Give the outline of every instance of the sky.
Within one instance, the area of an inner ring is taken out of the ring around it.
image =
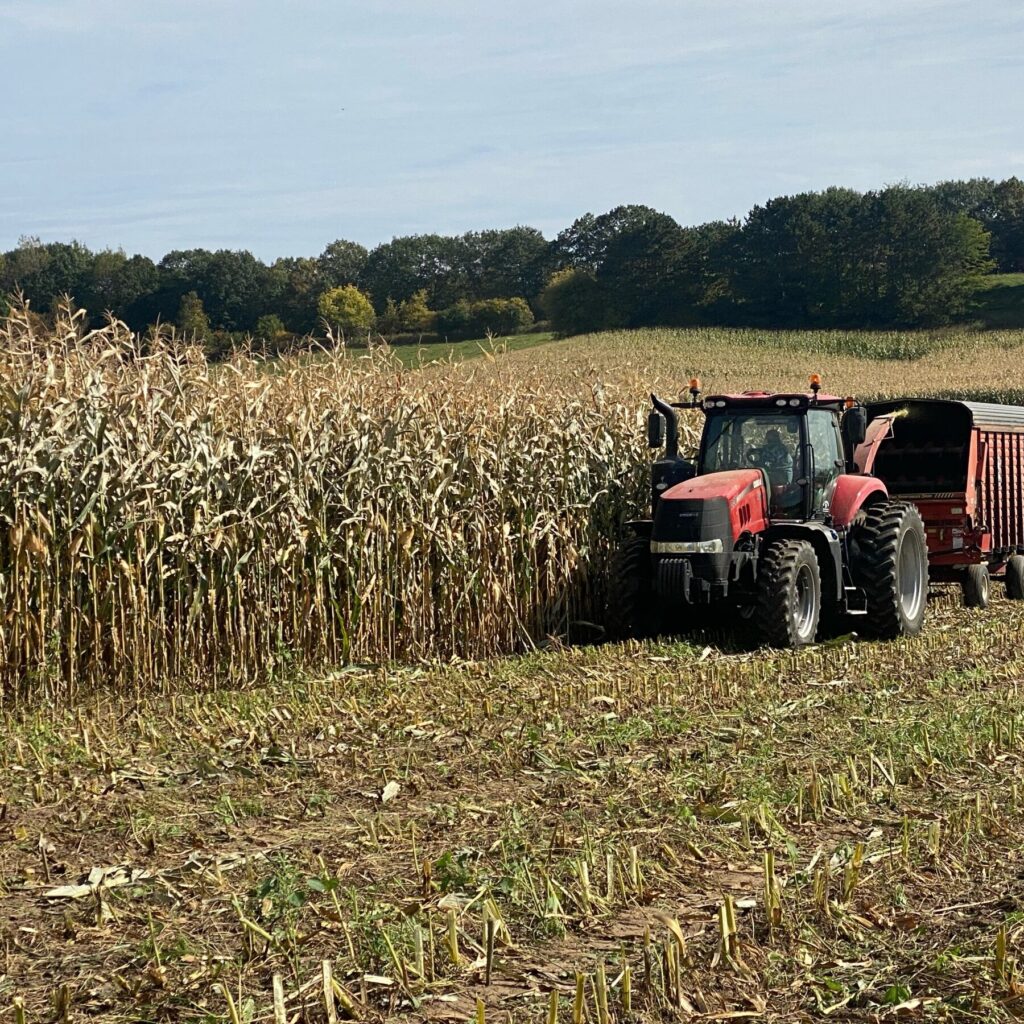
[[[0,119],[0,251],[27,235],[160,256],[175,248],[248,249],[263,259],[319,253],[332,239],[349,238],[370,247],[398,235],[532,225],[551,237],[587,210],[598,214],[622,203],[646,203],[689,225],[739,215],[772,196],[839,185],[863,189],[964,177],[1024,175],[1024,4],[1015,0],[280,0],[0,0],[0,59],[7,98]]]

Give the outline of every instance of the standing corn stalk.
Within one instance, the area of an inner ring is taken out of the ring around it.
[[[637,444],[637,411],[536,382],[523,373],[477,385],[472,373],[405,371],[385,355],[328,354],[314,363],[285,359],[270,367],[241,353],[214,370],[197,349],[151,340],[145,348],[118,322],[87,334],[80,314],[67,309],[45,338],[17,311],[0,324],[0,681],[5,701],[30,694],[71,702],[82,687],[133,690],[192,683],[237,685],[280,668],[283,660],[309,666],[352,658],[479,657],[524,648],[579,621],[600,622],[606,550],[619,522],[643,497],[637,485],[646,457]]]

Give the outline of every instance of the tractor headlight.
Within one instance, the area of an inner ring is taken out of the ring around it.
[[[701,554],[715,554],[722,553],[724,549],[723,541],[720,539],[714,539],[710,540],[697,542],[693,543],[694,552]]]
[[[651,541],[650,549],[652,553],[659,554],[715,554],[722,553],[724,549],[723,540],[717,539],[693,542],[677,541]]]

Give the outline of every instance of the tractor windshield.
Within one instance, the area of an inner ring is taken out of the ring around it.
[[[767,474],[771,490],[770,505],[772,514],[781,517],[799,515],[805,493],[801,483],[801,415],[764,410],[715,413],[707,417],[701,451],[701,473],[750,468],[763,469]]]

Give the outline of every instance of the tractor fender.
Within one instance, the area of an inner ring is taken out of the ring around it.
[[[807,522],[787,524],[772,527],[767,535],[771,538],[784,537],[808,541],[812,544],[819,563],[821,578],[821,591],[823,598],[841,602],[843,595],[843,557],[842,546],[838,532],[824,523]]]
[[[831,516],[835,526],[845,528],[851,524],[858,513],[864,506],[874,501],[888,500],[888,492],[883,482],[875,477],[852,474],[845,474],[838,478],[833,493],[831,503]]]
[[[653,528],[653,520],[649,519],[643,519],[641,520],[629,520],[624,523],[624,528],[629,536],[650,538]]]

